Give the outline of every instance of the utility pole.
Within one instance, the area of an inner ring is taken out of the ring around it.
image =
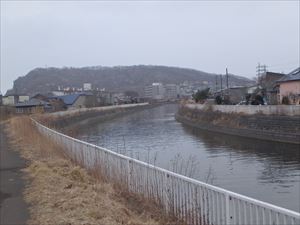
[[[226,81],[227,91],[229,87],[229,85],[228,80],[229,82],[228,77],[229,79],[228,74],[228,69],[226,67]]]
[[[220,82],[221,86],[221,97],[222,95],[222,88],[223,90],[222,83],[222,75],[221,73],[220,78],[221,84]]]
[[[217,93],[218,89],[218,76],[216,75],[215,79],[216,77],[215,84],[215,89]]]

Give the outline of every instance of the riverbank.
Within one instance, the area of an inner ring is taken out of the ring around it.
[[[244,137],[287,143],[300,144],[300,116],[298,115],[293,116],[285,115],[267,114],[259,113],[253,114],[230,112],[224,112],[214,109],[210,106],[204,107],[194,107],[182,105],[179,109],[176,115],[177,120],[185,124],[199,129]]]
[[[36,120],[47,126],[60,131],[69,135],[76,136],[77,131],[80,127],[91,124],[99,123],[117,118],[139,111],[152,108],[158,106],[154,104],[143,103],[141,104],[133,104],[110,106],[85,109],[81,109],[68,111],[57,112],[55,113],[38,115],[34,117]]]
[[[23,170],[28,181],[25,190],[25,201],[29,204],[30,218],[27,224],[116,224],[166,224],[173,222],[162,213],[159,206],[150,201],[146,201],[140,196],[129,193],[112,184],[108,183],[96,176],[90,171],[80,167],[68,159],[64,153],[62,147],[54,143],[50,140],[40,134],[32,123],[29,117],[18,117],[10,120],[9,125],[9,137],[13,142],[15,147],[19,149],[19,153],[28,161],[28,166]]]
[[[15,224],[26,224],[27,219],[29,218],[28,206],[24,200],[23,192],[25,188],[24,172],[21,170],[26,167],[26,163],[25,159],[20,157],[20,156],[9,141],[6,128],[7,123],[1,122],[0,125],[0,141],[1,145],[0,152],[0,225]]]

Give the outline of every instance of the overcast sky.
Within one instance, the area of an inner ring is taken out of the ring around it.
[[[137,2],[73,1],[58,2],[26,1],[14,1],[10,2],[1,0],[1,91],[4,95],[7,89],[12,88],[13,82],[17,77],[26,75],[29,71],[37,67],[59,67],[68,66],[77,67],[101,65],[105,66],[147,64],[186,67],[214,73],[224,73],[227,66],[230,73],[254,78],[256,71],[256,66],[258,62],[269,66],[269,70],[281,72],[288,72],[299,65],[299,44],[300,34],[299,1],[268,1],[264,2],[230,1],[223,2],[219,1],[209,2],[204,1],[176,2],[149,1]]]

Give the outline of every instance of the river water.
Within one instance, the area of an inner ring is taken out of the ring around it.
[[[98,145],[157,165],[214,185],[251,197],[300,212],[300,145],[285,144],[238,137],[203,131],[186,126],[175,120],[174,116],[177,110],[177,105],[170,104],[140,111],[109,121],[82,127],[79,138]]]

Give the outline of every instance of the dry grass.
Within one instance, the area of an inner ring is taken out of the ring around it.
[[[56,145],[38,132],[28,117],[25,116],[12,118],[8,126],[8,130],[11,141],[20,152],[22,156],[28,160],[29,166],[24,170],[29,181],[25,191],[25,199],[30,205],[30,211],[31,217],[28,223],[33,224],[109,224],[143,224],[147,225],[162,224],[169,224],[175,221],[168,218],[162,213],[160,208],[154,203],[146,201],[142,197],[125,192],[113,185],[97,179],[92,176],[84,169],[75,165],[65,157],[61,147]]]
[[[3,122],[9,119],[15,115],[15,108],[10,106],[1,106],[0,104],[0,122]]]

